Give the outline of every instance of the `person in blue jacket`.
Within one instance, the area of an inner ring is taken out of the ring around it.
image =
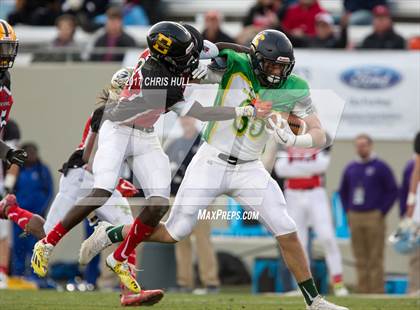
[[[16,181],[15,190],[16,197],[21,207],[31,212],[44,216],[50,204],[53,193],[53,183],[51,173],[48,167],[42,161],[39,156],[38,147],[34,142],[22,144],[22,148],[27,152],[28,157],[24,165],[20,170]],[[22,237],[23,230],[18,225],[14,224],[13,229],[12,264],[12,274],[18,276],[30,275],[31,273],[29,264],[32,253],[33,246],[37,241],[34,237],[30,236]]]

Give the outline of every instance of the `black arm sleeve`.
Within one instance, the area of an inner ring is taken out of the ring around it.
[[[102,120],[105,108],[105,106],[102,106],[98,108],[93,112],[91,119],[90,127],[92,132],[97,133],[99,130]]]
[[[5,143],[1,140],[0,141],[0,159],[2,160],[6,160],[6,158],[7,154],[10,149],[10,147]]]
[[[9,120],[7,124],[5,126],[3,130],[4,130],[4,134],[3,139],[5,141],[16,140],[20,140],[21,137],[19,128],[17,124],[17,123],[12,120]]]

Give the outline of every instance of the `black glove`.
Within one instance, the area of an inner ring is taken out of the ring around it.
[[[23,166],[25,161],[27,158],[27,154],[24,150],[18,149],[19,150],[11,149],[7,152],[6,159],[7,163],[10,167],[11,164],[15,164],[21,167]]]

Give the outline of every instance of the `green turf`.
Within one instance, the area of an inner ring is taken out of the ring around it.
[[[247,310],[254,310],[258,309],[267,310],[300,310],[305,309],[302,298],[243,294],[224,294],[205,296],[198,296],[186,294],[167,294],[161,302],[153,307],[153,309],[178,310],[219,310]],[[73,310],[82,309],[120,309],[118,293],[71,293],[65,292],[61,293],[53,291],[9,291],[0,291],[0,310],[13,309],[13,310],[26,309],[38,309],[47,310],[52,309],[56,310],[69,309]],[[420,310],[420,300],[412,298],[371,298],[347,297],[345,298],[331,298],[331,300],[340,304],[348,307],[352,310]]]

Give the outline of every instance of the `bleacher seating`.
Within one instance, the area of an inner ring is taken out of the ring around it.
[[[16,26],[15,28],[22,45],[37,45],[42,46],[46,43],[50,42],[56,35],[56,29],[52,27]],[[395,23],[395,30],[406,38],[412,37],[416,35],[420,35],[420,24],[410,23]],[[355,44],[358,44],[367,34],[371,32],[371,26],[351,26],[349,29],[349,40]],[[140,26],[131,26],[126,28],[126,31],[135,38],[140,47],[144,47],[146,44],[146,38],[148,27]],[[225,22],[223,28],[226,32],[234,37],[241,31],[242,27],[240,22]],[[93,34],[89,34],[79,29],[76,33],[76,41],[82,43],[86,43],[92,39]],[[191,23],[199,29],[202,29],[202,25],[195,23]]]
[[[240,32],[242,28],[241,18],[245,15],[247,11],[257,0],[196,0],[192,1],[186,0],[162,0],[167,6],[167,13],[170,19],[193,21],[191,23],[199,29],[203,29],[203,13],[209,10],[216,8],[224,14],[226,20],[223,24],[223,30],[233,37],[236,37]],[[56,35],[56,31],[55,27],[41,27],[17,25],[16,30],[21,44],[22,52],[29,52],[42,49],[47,43],[51,42]],[[415,18],[420,19],[420,1],[414,0],[391,0],[394,16]],[[366,35],[371,32],[371,26],[351,26],[349,29],[349,40],[353,46],[357,46]],[[420,23],[403,23],[399,22],[395,24],[396,31],[406,38],[420,35]],[[126,28],[127,33],[134,37],[141,48],[146,46],[146,35],[149,27],[130,26]],[[333,14],[338,15],[342,12],[342,1],[321,0],[322,5]],[[92,42],[95,34],[90,34],[78,29],[76,33],[76,40],[81,46],[86,45]]]

